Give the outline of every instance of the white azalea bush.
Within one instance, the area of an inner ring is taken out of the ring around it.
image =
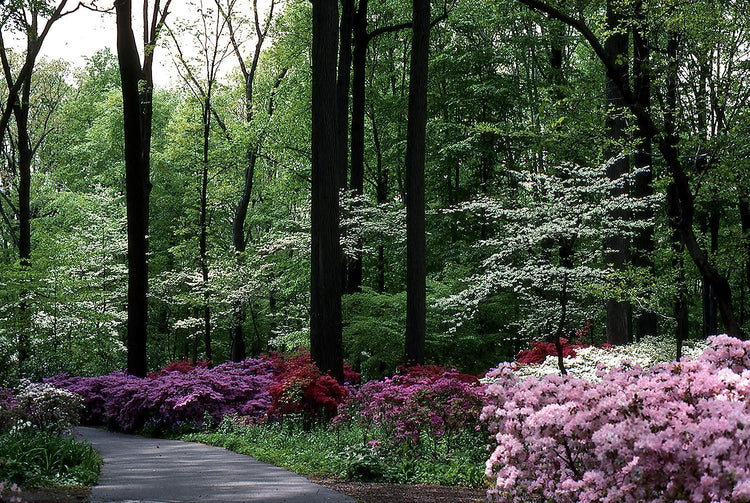
[[[640,341],[629,345],[599,348],[594,346],[580,348],[576,348],[573,355],[564,358],[564,364],[567,372],[573,376],[594,382],[601,380],[601,375],[626,363],[633,367],[637,366],[646,369],[660,363],[674,361],[676,354],[676,339],[669,337],[660,337],[650,336],[644,338]],[[560,373],[557,356],[551,354],[541,364],[514,364],[515,372],[519,378],[533,377],[540,379],[547,375]],[[682,356],[693,359],[699,356],[708,346],[705,341],[686,341],[683,346]],[[488,384],[493,382],[490,371],[485,379]]]
[[[79,423],[80,415],[83,409],[83,400],[81,396],[46,383],[34,383],[27,381],[22,381],[15,397],[15,408],[14,413],[16,420],[15,430],[21,430],[31,428],[49,433],[58,434],[66,432]]]

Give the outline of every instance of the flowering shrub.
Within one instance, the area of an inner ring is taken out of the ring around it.
[[[486,474],[495,480],[495,486],[488,494],[493,501],[620,502],[655,502],[722,501],[739,503],[750,501],[750,382],[750,343],[724,336],[709,337],[710,348],[693,360],[659,364],[646,371],[638,365],[625,364],[607,371],[599,369],[600,382],[568,376],[549,375],[540,380],[532,376],[521,380],[512,365],[502,365],[489,374],[494,381],[486,390],[487,405],[480,415],[498,443],[486,464]]]
[[[269,389],[273,402],[268,414],[277,417],[292,413],[303,413],[310,417],[315,417],[323,414],[328,417],[334,416],[338,406],[347,395],[347,390],[329,375],[322,374],[306,351],[299,351],[297,354],[285,357],[278,354],[271,355],[275,369],[276,381]],[[355,377],[356,374],[349,369],[350,376]]]
[[[6,389],[0,389],[0,433],[7,431],[17,432],[28,428],[56,434],[65,432],[78,423],[80,414],[83,408],[81,397],[75,394],[45,383],[32,383],[28,381],[22,381],[16,392]]]
[[[239,363],[227,363],[210,368],[198,366],[186,372],[179,368],[142,379],[126,375],[120,372],[98,377],[69,377],[63,374],[47,381],[84,396],[87,422],[98,424],[110,424],[125,431],[132,431],[141,427],[149,420],[155,418],[168,427],[183,423],[202,424],[207,414],[218,422],[224,415],[234,413],[257,420],[264,417],[271,404],[271,398],[268,389],[274,381],[272,376],[273,364],[266,359],[245,359]]]
[[[15,408],[18,424],[24,424],[39,430],[55,434],[66,432],[73,426],[77,425],[83,408],[83,402],[80,396],[47,383],[32,383],[28,381],[22,381],[15,398]]]
[[[8,497],[7,501],[10,503],[19,503],[23,501],[19,496],[20,492],[20,488],[15,483],[11,485],[5,481],[0,480],[0,501],[6,501],[3,497]],[[3,494],[6,493],[6,485],[9,486],[7,490],[8,494]]]
[[[0,433],[1,433],[9,429],[16,420],[14,414],[17,404],[13,391],[4,388],[0,388]]]
[[[602,345],[601,347],[581,346],[571,347],[575,353],[566,354],[564,348],[565,364],[567,372],[572,375],[594,381],[600,378],[596,376],[599,368],[612,369],[626,361],[646,369],[661,362],[673,361],[675,354],[676,342],[674,338],[649,336],[636,343],[623,346]],[[515,365],[516,373],[521,377],[533,376],[541,379],[546,375],[559,373],[557,357],[554,351],[554,344],[551,344],[553,353],[543,359],[540,364]],[[690,341],[683,346],[683,355],[687,356],[696,357],[707,347],[704,342]],[[488,372],[486,381],[491,381],[490,372]]]
[[[351,421],[367,422],[388,432],[394,441],[415,443],[419,441],[421,432],[429,432],[436,436],[456,433],[463,429],[476,426],[482,406],[482,386],[476,377],[435,366],[416,366],[406,372],[380,381],[371,381],[365,384],[342,405],[340,413],[334,420],[335,424]]]
[[[208,360],[199,361],[193,364],[191,360],[186,359],[179,361],[173,361],[163,368],[154,372],[149,373],[148,377],[154,378],[166,375],[173,371],[177,371],[182,373],[186,373],[190,372],[196,368],[207,368],[209,364]]]

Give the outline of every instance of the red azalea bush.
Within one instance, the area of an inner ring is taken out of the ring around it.
[[[153,378],[165,375],[175,371],[183,373],[188,373],[192,371],[196,368],[205,368],[209,367],[209,360],[198,361],[194,365],[191,359],[184,359],[186,360],[175,361],[171,362],[162,369],[149,373],[147,377]]]
[[[520,380],[510,364],[502,365],[488,374],[494,381],[486,389],[487,404],[481,415],[497,444],[486,465],[486,473],[494,482],[495,487],[489,491],[490,500],[508,502],[548,501],[565,502],[708,502],[747,503],[750,498],[750,344],[727,336],[709,337],[710,348],[696,359],[657,365],[647,370],[629,364],[600,374],[601,383],[568,376],[547,375],[542,380],[532,377]]]
[[[334,419],[334,425],[351,421],[363,421],[387,432],[394,442],[418,443],[422,432],[428,432],[437,437],[458,432],[467,428],[474,429],[479,423],[478,419],[483,405],[483,386],[476,377],[436,366],[415,366],[391,378],[366,383],[341,406],[339,415]]]
[[[538,364],[544,362],[547,356],[557,356],[557,349],[554,342],[531,341],[531,349],[521,350],[517,356],[517,362],[524,364]],[[560,343],[562,347],[562,357],[576,357],[575,349],[589,347],[589,345],[581,342],[585,337],[589,336],[591,330],[593,326],[592,322],[587,322],[583,327],[575,331],[573,335],[573,340],[578,342],[572,342],[566,338],[560,338]],[[612,347],[608,344],[603,344],[599,347]]]
[[[312,361],[310,354],[303,350],[299,350],[296,354],[285,356],[281,354],[272,354],[270,358],[274,365],[275,383],[270,386],[269,391],[273,401],[268,415],[276,418],[293,413],[303,413],[309,417],[316,417],[322,415],[329,417],[334,415],[338,406],[347,397],[347,389],[330,376],[322,373]],[[358,374],[348,369],[351,378],[358,378]]]

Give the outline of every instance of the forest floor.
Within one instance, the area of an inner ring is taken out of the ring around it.
[[[457,487],[418,485],[405,485],[380,483],[346,482],[329,479],[314,479],[313,482],[345,494],[355,499],[359,503],[477,503],[485,501],[485,490]],[[60,489],[35,489],[24,491],[19,495],[25,503],[87,503],[90,492],[90,488],[62,488]],[[0,502],[4,501],[0,495]]]
[[[326,486],[336,491],[346,494],[361,503],[478,503],[486,501],[486,489],[445,486],[423,485],[410,485],[379,483],[355,482],[347,482],[330,479],[310,479],[315,483]]]

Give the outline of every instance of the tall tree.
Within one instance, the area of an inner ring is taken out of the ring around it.
[[[342,265],[339,238],[339,219],[337,170],[340,162],[337,142],[336,109],[336,74],[338,35],[338,2],[329,0],[313,0],[312,7],[312,176],[311,233],[311,281],[310,342],[311,356],[321,370],[329,373],[339,381],[343,380],[341,295],[342,289]]]
[[[143,377],[147,374],[147,352],[146,348],[148,311],[147,299],[148,283],[148,240],[150,177],[150,152],[153,106],[153,63],[157,39],[165,21],[171,0],[165,0],[164,8],[160,8],[160,0],[155,0],[149,17],[149,0],[144,0],[143,9],[144,25],[143,29],[144,53],[142,63],[139,55],[132,24],[132,0],[115,0],[117,49],[121,80],[123,101],[123,120],[125,151],[127,224],[128,230],[128,318],[127,326],[128,372],[133,375]]]
[[[203,5],[201,0],[195,6],[199,16],[196,26],[182,31],[190,34],[193,44],[199,55],[194,58],[194,63],[188,59],[174,30],[170,28],[169,33],[173,41],[177,54],[177,62],[178,71],[183,81],[201,107],[201,162],[199,196],[199,260],[203,291],[203,304],[202,308],[205,357],[211,363],[213,359],[209,277],[208,238],[208,192],[210,165],[210,148],[212,117],[215,113],[213,106],[214,91],[217,84],[218,74],[222,63],[231,51],[231,41],[225,39],[225,34],[228,29],[228,20],[231,14],[231,9],[226,15]]]
[[[20,1],[7,6],[0,24],[0,58],[2,62],[2,69],[8,91],[0,122],[0,141],[4,139],[11,115],[15,121],[17,159],[14,167],[18,181],[17,185],[18,201],[16,212],[19,228],[16,240],[20,264],[24,267],[30,266],[31,252],[31,178],[33,157],[39,145],[34,145],[30,133],[30,123],[32,78],[40,49],[53,24],[63,16],[67,0],[62,0],[54,8],[45,1],[41,2]],[[3,31],[11,32],[11,30],[19,30],[26,43],[22,67],[14,77],[9,53],[5,46]],[[30,329],[28,321],[22,321],[23,326],[19,333],[18,348],[19,369],[23,370],[24,361],[29,357],[30,348],[28,333]],[[22,300],[19,305],[21,315],[28,319],[27,302]]]
[[[410,68],[406,158],[407,255],[407,299],[405,356],[408,363],[424,363],[424,354],[426,319],[425,192],[424,180],[427,102],[428,67],[430,20],[430,0],[413,0],[412,21],[412,48]]]
[[[677,221],[681,240],[701,275],[711,287],[727,333],[736,336],[741,336],[741,330],[734,313],[731,288],[727,279],[716,267],[698,241],[693,226],[695,211],[695,199],[690,186],[689,180],[678,154],[678,138],[668,134],[657,125],[649,111],[642,108],[638,103],[627,80],[621,78],[618,62],[614,60],[596,35],[580,17],[573,17],[541,0],[518,0],[524,4],[566,23],[582,35],[605,67],[607,73],[622,96],[624,104],[634,116],[642,133],[657,139],[659,150],[674,182],[679,204],[679,217]]]
[[[623,29],[625,19],[621,4],[615,0],[607,0],[606,19],[608,34],[604,47],[608,58],[615,63],[612,69],[608,69],[605,84],[607,112],[606,119],[606,129],[609,143],[607,153],[610,159],[607,169],[607,174],[611,180],[619,179],[629,171],[629,162],[627,157],[622,154],[622,145],[626,137],[625,103],[617,82],[628,82],[628,31]],[[611,297],[606,304],[607,321],[606,326],[607,342],[611,344],[625,344],[632,340],[632,310],[629,301]],[[605,260],[617,271],[624,271],[628,263],[630,245],[629,238],[622,233],[613,233],[605,239]],[[615,209],[611,214],[612,219],[628,219],[627,210]],[[611,190],[610,195],[613,199],[626,193],[628,187],[619,187]]]
[[[217,7],[226,21],[232,47],[242,73],[245,95],[245,122],[250,126],[254,117],[254,88],[259,59],[272,22],[277,0],[272,0],[265,21],[261,23],[257,0],[253,0],[253,24],[256,42],[248,66],[237,36],[237,28],[233,22],[232,10],[236,0],[228,0],[226,7],[220,1],[216,0]],[[252,195],[257,161],[260,153],[260,141],[250,141],[246,147],[246,161],[242,191],[236,207],[232,224],[232,243],[239,262],[246,249],[245,224]],[[242,361],[246,355],[246,346],[242,327],[246,317],[246,307],[239,301],[233,308],[233,321],[230,356],[233,361]],[[271,97],[269,108],[269,115],[273,114],[273,101]],[[286,73],[285,69],[278,78],[279,83]]]

